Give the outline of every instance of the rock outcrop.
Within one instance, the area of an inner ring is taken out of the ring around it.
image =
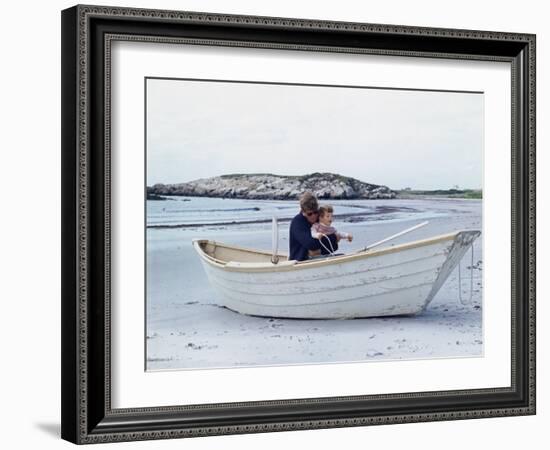
[[[331,173],[314,173],[309,175],[297,176],[285,176],[270,174],[234,174],[196,180],[191,182],[175,184],[156,184],[147,188],[147,195],[165,196],[176,195],[248,199],[267,199],[282,200],[299,198],[303,192],[308,191],[312,192],[320,199],[391,199],[396,197],[396,193],[387,187],[363,182],[354,178]]]

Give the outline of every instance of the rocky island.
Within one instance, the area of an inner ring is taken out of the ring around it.
[[[184,183],[172,184],[157,184],[147,187],[147,198],[151,200],[173,195],[186,196],[272,200],[285,200],[298,199],[303,192],[308,191],[312,192],[320,199],[394,199],[397,193],[384,186],[367,183],[353,178],[331,173],[314,173],[300,176],[288,176],[269,174],[232,174],[196,180]]]

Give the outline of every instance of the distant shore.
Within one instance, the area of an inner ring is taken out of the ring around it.
[[[157,183],[146,188],[147,200],[163,201],[175,196],[240,199],[245,200],[298,200],[303,193],[307,191],[312,192],[319,200],[392,199],[454,198],[459,199],[482,199],[482,189],[459,189],[457,185],[451,189],[440,189],[424,190],[408,188],[398,190],[392,189],[387,186],[368,183],[354,178],[332,173],[315,173],[297,176],[280,175],[265,173],[253,173],[251,174],[231,174],[199,179],[183,183],[169,184]]]
[[[401,199],[416,199],[437,198],[441,199],[445,198],[458,199],[483,199],[482,190],[467,189],[463,190],[458,189],[438,190],[412,190],[406,189],[404,190],[393,190],[397,193],[396,198]]]
[[[354,178],[332,173],[313,173],[299,176],[279,175],[267,173],[253,173],[251,174],[230,174],[195,180],[183,183],[169,184],[156,183],[152,186],[147,186],[147,193],[148,199],[159,199],[159,196],[170,196],[174,195],[202,197],[243,199],[266,200],[286,200],[299,199],[304,192],[310,191],[320,199],[390,199],[396,196],[395,192],[385,186],[365,182]]]
[[[392,198],[388,198],[389,200],[398,199],[416,199],[437,198],[442,199],[446,198],[453,199],[483,199],[482,190],[475,190],[471,189],[463,190],[451,189],[449,190],[395,190],[396,196]],[[180,194],[166,194],[160,195],[147,192],[147,200],[160,201],[168,200],[171,196],[183,196]],[[216,195],[183,195],[189,197],[224,198],[228,198],[227,197]],[[256,199],[255,197],[251,197],[250,200]],[[274,198],[269,200],[279,200]]]

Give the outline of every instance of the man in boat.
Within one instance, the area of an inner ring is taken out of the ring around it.
[[[308,254],[310,250],[318,250],[322,248],[319,240],[312,237],[311,230],[311,226],[318,221],[319,211],[319,207],[317,199],[311,192],[305,192],[300,199],[300,212],[291,221],[289,232],[289,260],[305,261],[309,258]],[[337,240],[334,241],[334,251],[338,248]]]

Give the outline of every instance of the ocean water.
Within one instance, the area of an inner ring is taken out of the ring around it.
[[[194,197],[170,196],[160,200],[147,200],[147,228],[193,228],[205,226],[225,226],[270,223],[273,216],[282,222],[288,222],[299,212],[299,206],[296,200],[289,201],[271,200],[249,200]],[[358,222],[427,220],[431,218],[444,217],[452,213],[457,204],[456,202],[451,203],[452,207],[443,204],[438,200],[435,205],[431,201],[421,200],[331,200],[330,204],[336,209],[334,215],[343,222],[352,223]],[[326,203],[320,200],[320,204]]]

